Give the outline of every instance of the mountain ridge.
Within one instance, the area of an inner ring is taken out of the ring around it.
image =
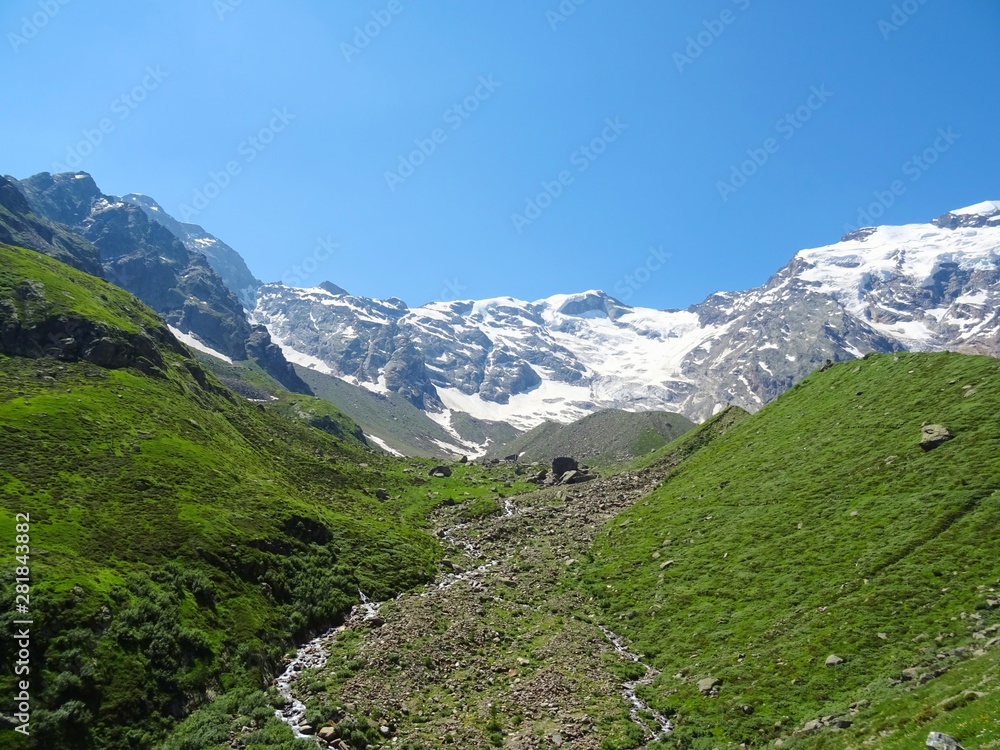
[[[344,294],[340,287],[291,288],[279,283],[262,285],[254,314],[267,328],[292,362],[329,373],[374,391],[403,393],[414,404],[446,423],[458,411],[480,418],[502,419],[526,430],[547,419],[566,423],[602,408],[676,411],[698,422],[731,403],[755,411],[819,366],[876,352],[941,350],[1000,355],[1000,269],[1000,203],[989,201],[946,213],[928,223],[867,228],[853,232],[831,245],[799,251],[762,286],[740,292],[717,292],[683,311],[631,307],[600,291],[556,295],[530,302],[511,297],[431,303],[412,309],[396,298],[378,300]]]
[[[308,387],[302,382],[264,328],[249,321],[243,303],[252,305],[256,281],[237,252],[195,225],[182,225],[166,215],[152,199],[132,195],[129,200],[103,194],[90,174],[82,172],[53,175],[44,172],[20,181],[0,177],[0,240],[28,247],[116,284],[153,307],[190,346],[223,359],[244,361],[253,358],[287,389],[308,394]],[[245,283],[242,298],[228,286]],[[213,262],[226,274],[225,278],[213,268]]]
[[[632,307],[599,289],[527,301],[508,296],[430,303],[412,309],[395,296],[382,300],[353,295],[329,280],[309,289],[258,281],[236,250],[196,225],[179,222],[150,197],[134,193],[121,198],[103,196],[88,174],[43,175],[15,184],[44,222],[62,222],[98,243],[106,275],[165,314],[178,335],[192,335],[191,344],[224,359],[259,358],[286,388],[305,393],[308,389],[291,364],[329,374],[377,394],[397,394],[442,427],[452,439],[440,442],[441,455],[484,453],[487,444],[467,441],[459,428],[470,419],[528,430],[547,420],[566,424],[603,409],[674,412],[700,422],[732,403],[753,412],[822,365],[877,352],[945,350],[1000,355],[1000,260],[1000,202],[988,201],[947,212],[927,223],[861,228],[831,245],[799,251],[761,286],[738,292],[719,291],[684,310]],[[178,293],[148,266],[172,262]],[[123,251],[127,239],[151,250]],[[49,253],[68,253],[53,245]]]

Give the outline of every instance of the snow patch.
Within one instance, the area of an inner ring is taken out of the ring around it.
[[[233,364],[233,360],[229,357],[206,345],[189,333],[185,333],[171,326],[168,327],[172,334],[180,341],[191,348],[219,359],[229,364]]]
[[[386,441],[378,437],[364,432],[366,439],[370,441],[391,455],[399,457],[404,457],[404,454],[391,447]]]

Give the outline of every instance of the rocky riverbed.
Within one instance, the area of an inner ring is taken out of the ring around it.
[[[279,714],[299,736],[325,737],[338,748],[332,727],[360,722],[376,728],[382,741],[395,747],[432,748],[448,746],[473,749],[501,745],[510,748],[566,747],[598,750],[606,737],[643,742],[663,736],[669,729],[669,720],[651,709],[642,699],[642,688],[657,676],[577,591],[563,583],[572,579],[594,536],[610,518],[648,494],[665,475],[667,466],[564,487],[554,487],[497,501],[502,510],[490,518],[459,523],[460,506],[439,508],[434,519],[449,553],[437,582],[386,603],[358,605],[345,625],[304,646],[276,683],[288,704]],[[303,726],[307,704],[326,720],[317,726]]]

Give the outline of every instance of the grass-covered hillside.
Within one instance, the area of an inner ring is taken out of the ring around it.
[[[294,639],[333,624],[357,601],[359,588],[374,599],[387,598],[430,577],[440,553],[438,543],[423,528],[427,511],[457,487],[456,501],[492,492],[491,479],[478,467],[462,467],[451,480],[431,480],[423,463],[402,464],[371,453],[357,438],[357,427],[325,403],[297,395],[258,405],[228,391],[175,341],[159,318],[128,293],[35,252],[0,245],[0,536],[8,553],[1,563],[4,632],[13,628],[15,514],[30,515],[31,741],[9,728],[0,728],[0,747],[91,748],[145,748],[157,742],[181,718],[214,694],[233,686],[264,687]],[[0,650],[0,693],[13,696],[14,651]]]
[[[930,730],[953,734],[968,748],[1000,747],[1000,608],[1000,362],[992,358],[947,354],[879,355],[816,372],[756,415],[748,417],[684,461],[652,495],[608,524],[592,551],[584,585],[604,608],[608,624],[629,639],[662,673],[644,693],[653,706],[675,715],[676,728],[662,746],[692,748],[783,746],[787,748],[921,747]],[[930,450],[921,448],[922,425],[944,424],[954,438]]]
[[[618,410],[602,410],[569,424],[546,422],[492,451],[487,455],[500,458],[512,454],[520,454],[520,460],[527,462],[539,461],[546,462],[557,456],[572,456],[593,465],[604,466],[641,457],[661,448],[693,427],[693,423],[682,415],[663,412],[629,412]]]
[[[365,432],[380,439],[392,450],[407,456],[453,458],[468,452],[453,435],[402,396],[395,393],[381,394],[350,384],[340,378],[297,366],[295,371],[309,386],[316,396],[329,402],[363,428]],[[460,415],[451,425],[463,440],[478,444],[497,444],[512,440],[520,432],[507,423],[479,420],[467,415]]]

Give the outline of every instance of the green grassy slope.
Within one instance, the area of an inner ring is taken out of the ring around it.
[[[434,441],[456,444],[455,438],[422,411],[397,394],[377,394],[360,387],[352,385],[334,376],[295,366],[296,371],[318,397],[330,402],[362,427],[365,432],[383,439],[393,449],[407,456],[448,458],[452,456]]]
[[[489,453],[489,457],[503,457],[510,454],[521,454],[521,461],[548,461],[557,456],[572,456],[593,465],[607,465],[625,461],[648,454],[664,446],[693,427],[693,423],[681,415],[664,412],[628,412],[617,410],[603,410],[566,425],[546,422]]]
[[[161,320],[127,293],[34,252],[0,246],[0,540],[13,553],[16,513],[30,514],[32,739],[37,747],[147,748],[211,692],[233,685],[264,686],[293,639],[334,622],[357,600],[359,587],[374,598],[385,598],[428,578],[440,553],[436,541],[422,529],[424,511],[438,500],[400,464],[372,454],[352,438],[353,424],[330,407],[327,416],[344,434],[317,429],[280,411],[304,408],[278,401],[273,409],[241,399],[222,387],[170,337]],[[135,365],[109,369],[78,356],[70,331],[80,339],[98,337]],[[1,563],[4,632],[12,632],[15,558],[9,553]],[[0,693],[12,695],[14,654],[6,645],[0,653]],[[0,729],[0,747],[32,747],[10,729]],[[380,486],[394,491],[384,503],[373,496]]]
[[[654,494],[610,523],[593,549],[585,585],[604,607],[609,624],[649,656],[662,675],[645,692],[653,705],[675,714],[678,726],[665,747],[765,746],[781,738],[785,747],[846,748],[873,742],[879,747],[917,746],[930,730],[955,731],[968,748],[1000,745],[997,705],[998,651],[976,652],[985,642],[975,634],[1000,621],[1000,611],[989,604],[1000,583],[1000,362],[990,358],[947,354],[903,354],[872,357],[817,372],[757,414],[747,418],[686,460]],[[847,731],[792,734],[809,720],[841,713],[853,724]],[[927,453],[919,445],[923,423],[945,423],[956,438]],[[952,670],[914,690],[911,682],[892,684],[907,667],[925,674]],[[700,694],[697,681],[711,676],[722,681],[717,697]],[[965,689],[986,693],[977,700],[940,705]],[[845,660],[839,666],[824,666],[830,654]]]

